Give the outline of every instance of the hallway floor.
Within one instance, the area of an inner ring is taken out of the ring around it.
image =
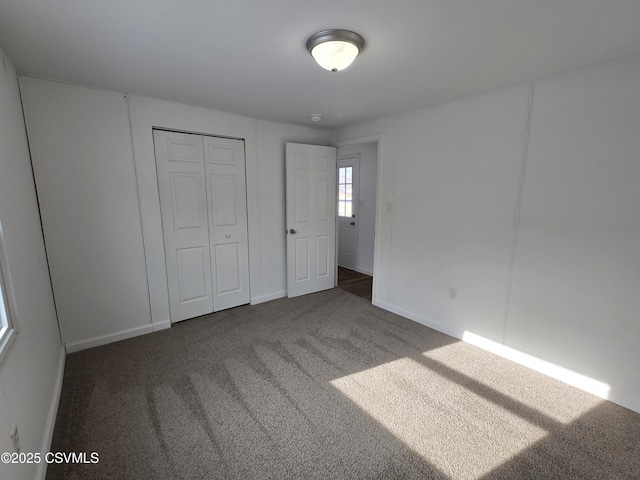
[[[338,265],[338,287],[348,292],[368,300],[368,301],[372,301],[372,287],[373,277],[371,276],[354,271]]]

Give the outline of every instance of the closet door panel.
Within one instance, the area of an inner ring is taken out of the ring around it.
[[[211,248],[211,261],[213,274],[213,298],[214,312],[250,302],[249,280],[248,245],[244,142],[245,141],[204,136],[205,167],[207,178],[208,205]]]
[[[154,130],[154,139],[162,219],[170,305],[171,322],[176,322],[213,312],[213,297],[209,231],[209,219],[202,136]]]

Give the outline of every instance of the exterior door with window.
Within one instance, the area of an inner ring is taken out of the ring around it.
[[[358,221],[358,189],[360,154],[353,155],[339,158],[338,165],[338,265],[355,270],[357,263]]]

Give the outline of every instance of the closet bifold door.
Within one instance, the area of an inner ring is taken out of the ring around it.
[[[246,185],[244,140],[204,136],[204,160],[208,202],[210,251],[213,295],[213,309],[217,311],[249,303],[250,299],[249,278]]]
[[[203,144],[202,136],[155,130],[153,131],[165,252],[171,321],[176,322],[213,312],[213,296],[209,230],[209,218]]]

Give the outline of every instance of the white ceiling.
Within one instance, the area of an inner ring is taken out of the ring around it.
[[[295,0],[0,0],[0,46],[14,63],[19,72],[192,104],[269,120],[311,125],[309,114],[322,113],[325,120],[313,126],[332,128],[439,104],[465,96],[521,84],[594,65],[640,55],[640,0],[631,0]],[[307,37],[325,28],[346,28],[359,32],[366,40],[365,49],[349,69],[334,74],[320,68],[304,48]]]

